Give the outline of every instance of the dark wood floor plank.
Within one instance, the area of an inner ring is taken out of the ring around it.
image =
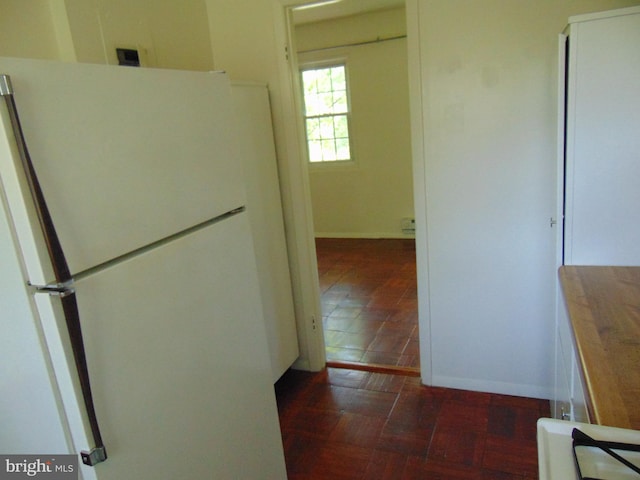
[[[373,453],[362,480],[395,480],[399,479],[405,469],[408,459],[407,455],[395,452],[390,452],[382,450],[375,450]]]
[[[316,239],[316,246],[327,359],[331,361],[359,362],[365,364],[381,364],[419,368],[417,290],[414,240],[409,239]]]

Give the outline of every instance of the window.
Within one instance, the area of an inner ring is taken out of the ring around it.
[[[302,84],[304,96],[304,114],[309,157],[310,162],[323,162],[346,161],[351,160],[351,153],[349,137],[349,107],[345,64],[325,67],[302,69]]]

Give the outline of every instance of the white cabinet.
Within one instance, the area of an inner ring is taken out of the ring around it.
[[[555,418],[580,422],[590,422],[586,405],[585,394],[580,367],[566,307],[564,300],[560,294],[558,301],[555,356],[556,356],[554,395],[552,402],[552,414]]]
[[[558,218],[565,220],[558,234],[558,265],[640,265],[640,160],[640,23],[640,6],[623,9],[571,17],[565,34],[561,35],[559,54],[559,129],[558,150],[559,204]],[[556,323],[555,380],[552,413],[553,417],[582,422],[589,421],[580,369],[567,312],[558,280]]]
[[[555,358],[554,395],[551,404],[551,413],[554,418],[569,420],[571,415],[571,383],[570,379],[571,365],[571,357],[572,351],[570,345],[563,348],[563,339],[560,330],[559,323],[556,328],[555,341]],[[559,309],[564,307],[561,302]],[[560,320],[559,314],[556,320]]]
[[[566,98],[566,103],[561,102],[561,135],[559,152],[565,168],[564,189],[564,263],[572,265],[640,265],[640,189],[638,183],[640,176],[640,54],[640,6],[611,11],[571,17],[567,30],[568,50],[561,49],[560,56],[566,56],[566,77],[560,98]]]

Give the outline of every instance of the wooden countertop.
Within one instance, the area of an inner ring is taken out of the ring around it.
[[[592,423],[640,430],[640,267],[563,266],[558,271],[572,327],[578,357],[582,367],[587,405]]]

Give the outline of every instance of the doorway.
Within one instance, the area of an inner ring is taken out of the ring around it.
[[[326,358],[330,365],[340,364],[366,368],[398,369],[417,373],[419,368],[418,325],[415,246],[413,231],[413,202],[406,32],[404,2],[400,0],[370,1],[344,0],[340,2],[293,7],[289,27],[298,67],[339,62],[346,64],[348,73],[349,98],[352,105],[350,131],[353,156],[348,162],[309,162],[308,168],[314,224]]]

